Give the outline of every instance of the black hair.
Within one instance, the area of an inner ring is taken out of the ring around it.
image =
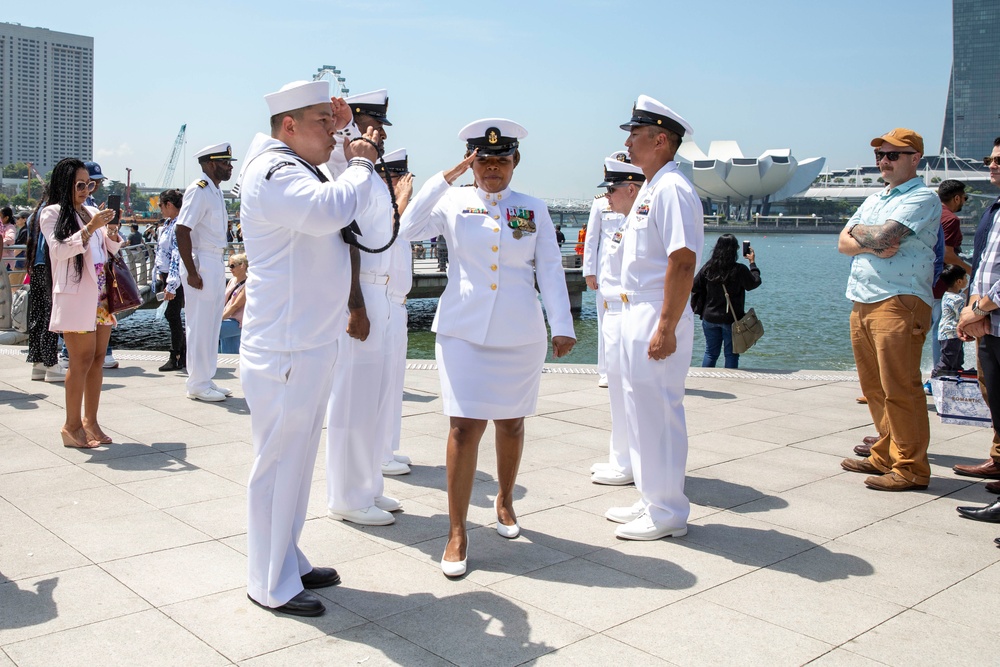
[[[55,225],[54,236],[56,240],[63,241],[81,230],[77,220],[73,197],[76,179],[76,174],[79,169],[86,169],[85,165],[81,160],[73,158],[64,158],[54,167],[50,181],[46,205],[60,205],[59,217]],[[75,282],[79,282],[82,275],[84,263],[84,253],[75,256],[74,260],[75,268]]]
[[[996,147],[1000,146],[1000,137],[996,137],[993,144],[995,148]]]
[[[46,188],[29,218],[28,225],[28,233],[25,256],[26,260],[26,264],[30,269],[34,264],[38,241],[40,234],[40,211],[44,207],[48,194],[47,188]],[[46,245],[45,259],[48,272],[48,249]],[[51,279],[46,283],[51,291]]]
[[[723,234],[718,240],[709,259],[702,268],[705,276],[710,282],[724,282],[729,276],[737,263],[739,246],[737,238],[731,234]]]
[[[3,207],[0,211],[0,217],[5,221],[13,218],[13,212],[12,208],[8,206],[9,207]]]
[[[940,199],[943,203],[949,201],[956,196],[965,193],[966,185],[960,181],[952,179],[948,179],[940,183],[937,190]]]
[[[965,269],[958,265],[946,264],[943,269],[940,278],[943,283],[949,288],[953,286],[958,281],[967,275]]]
[[[173,204],[176,208],[180,209],[183,201],[183,192],[176,189],[169,189],[160,193],[160,198],[161,208],[163,203],[168,203]]]

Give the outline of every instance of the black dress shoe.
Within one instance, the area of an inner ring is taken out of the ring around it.
[[[996,538],[995,537],[994,541],[999,547],[1000,545],[1000,537]]]
[[[987,506],[978,508],[972,507],[960,507],[956,508],[960,514],[968,518],[981,521],[1000,523],[1000,501],[997,501],[992,504]]]
[[[301,576],[302,586],[307,589],[318,589],[333,586],[341,583],[341,579],[335,568],[315,567],[308,573]]]
[[[306,591],[302,591],[295,596],[285,604],[279,607],[268,607],[255,600],[248,594],[248,599],[256,605],[264,609],[274,612],[307,617],[313,617],[322,615],[325,611],[325,607],[318,598]]]

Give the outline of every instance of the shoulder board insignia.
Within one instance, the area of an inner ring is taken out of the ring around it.
[[[594,199],[597,200],[604,198],[606,195],[605,193],[601,193],[594,196]]]
[[[280,169],[286,166],[294,166],[294,163],[290,161],[282,161],[272,166],[268,171],[265,177],[265,180],[270,180],[274,173]]]
[[[201,180],[197,181],[198,188],[203,188],[207,187],[208,183],[206,180]]]

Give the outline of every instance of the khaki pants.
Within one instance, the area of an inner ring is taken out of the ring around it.
[[[867,398],[872,419],[881,437],[871,449],[870,462],[884,473],[893,471],[912,483],[927,484],[931,475],[927,455],[929,428],[926,399],[922,386],[920,371],[921,352],[930,324],[932,307],[914,295],[900,295],[873,304],[855,303],[851,316],[852,345],[863,395]]]

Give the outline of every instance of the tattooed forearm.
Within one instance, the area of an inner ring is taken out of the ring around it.
[[[872,226],[858,225],[851,232],[851,236],[857,240],[860,246],[877,252],[885,250],[898,243],[911,232],[909,228],[893,220],[889,220],[885,224]]]

